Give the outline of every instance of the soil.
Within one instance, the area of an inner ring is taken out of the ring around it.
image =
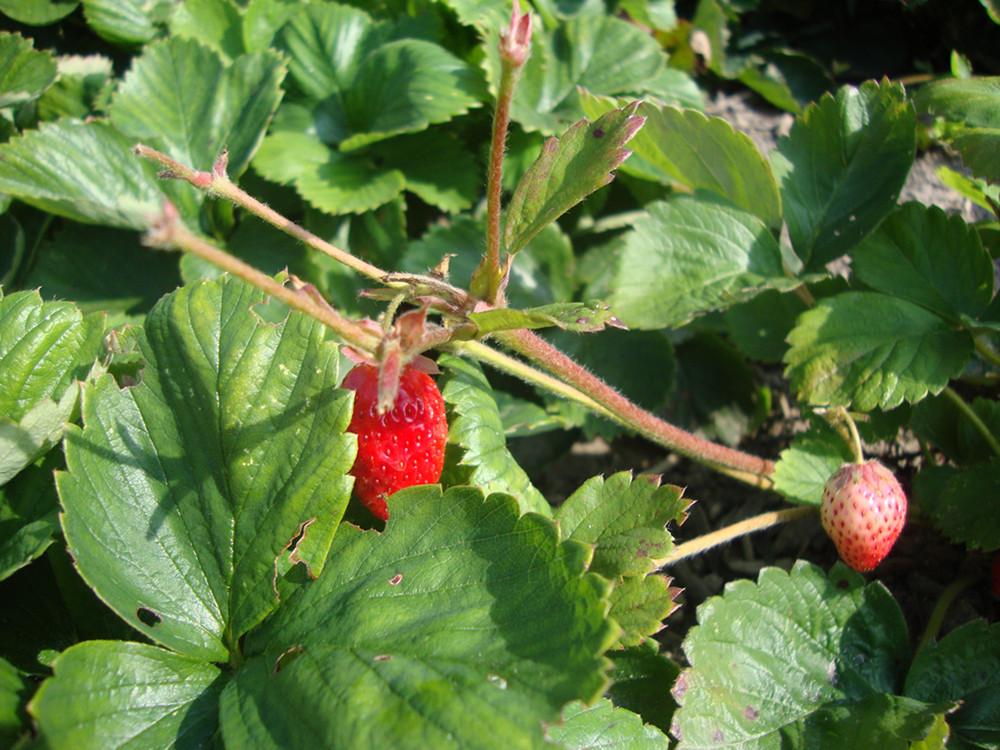
[[[757,489],[679,457],[665,455],[663,450],[638,438],[622,436],[609,443],[600,438],[578,444],[532,477],[537,487],[554,503],[561,502],[588,478],[628,470],[662,475],[664,482],[685,488],[685,496],[695,500],[681,529],[671,529],[678,543],[758,514],[788,506],[776,493]],[[971,575],[971,584],[959,593],[947,612],[940,634],[977,618],[1000,622],[1000,600],[991,593],[989,570],[993,556],[967,552],[962,546],[951,544],[932,528],[909,523],[887,559],[867,579],[882,581],[899,602],[908,623],[913,646],[920,640],[937,599],[961,574]],[[711,596],[721,594],[727,581],[742,578],[755,579],[762,567],[775,565],[789,570],[797,559],[806,559],[828,570],[839,558],[815,517],[745,538],[677,564],[667,571],[684,590],[678,601],[680,605],[658,637],[666,653],[683,663],[682,641],[696,621],[696,607]],[[765,155],[792,126],[793,116],[767,106],[749,93],[719,93],[706,107],[707,114],[723,117],[739,131],[747,133]],[[942,164],[961,171],[961,162],[953,155],[938,150],[920,153],[899,198],[940,206],[950,213],[959,213],[969,221],[984,219],[987,213],[945,186],[934,173]],[[775,408],[766,423],[742,442],[741,449],[774,459],[805,426],[787,391],[780,369],[756,369],[756,375],[773,389]],[[889,446],[867,446],[895,471],[907,489],[919,455],[904,439]]]

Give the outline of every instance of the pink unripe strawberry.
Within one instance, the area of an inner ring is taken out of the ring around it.
[[[872,460],[861,464],[846,463],[830,478],[824,488],[821,504],[821,520],[824,529],[833,541],[842,559],[853,569],[860,572],[870,572],[885,558],[903,529],[907,510],[907,499],[901,486],[892,473],[878,461]]]

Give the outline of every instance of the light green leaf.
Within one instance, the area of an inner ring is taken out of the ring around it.
[[[975,176],[986,180],[992,184],[1000,182],[1000,128],[968,128],[956,127],[951,130],[949,139],[951,144],[960,154],[964,163],[969,166]]]
[[[822,726],[816,719],[841,705],[857,718],[866,714],[863,706],[850,705],[895,690],[909,660],[909,637],[901,611],[886,589],[878,582],[865,586],[861,577],[839,565],[828,577],[818,567],[799,561],[789,574],[773,567],[762,570],[756,583],[744,579],[726,585],[725,595],[707,600],[698,610],[699,625],[690,631],[683,647],[691,664],[673,691],[681,706],[675,716],[675,735],[681,739],[679,748],[740,747],[750,750],[777,750],[788,747],[843,748],[822,742]],[[881,746],[896,737],[891,728],[875,726],[867,739],[871,746]],[[797,743],[785,744],[797,735]]]
[[[0,743],[7,747],[15,747],[15,741],[26,729],[21,712],[23,697],[27,690],[27,686],[13,665],[0,657]]]
[[[132,155],[134,139],[124,136],[105,121],[84,122],[66,119],[55,123],[42,123],[38,129],[0,145],[0,190],[42,210],[81,222],[141,230],[147,227],[147,217],[160,214],[164,196],[153,165]],[[167,188],[185,217],[191,217],[198,204],[197,193],[187,186],[183,193]]]
[[[116,94],[109,110],[110,119],[119,130],[167,153],[175,159],[196,169],[208,170],[224,148],[229,153],[228,172],[235,177],[241,175],[261,140],[282,96],[280,87],[285,71],[280,59],[274,52],[240,56],[230,65],[216,52],[191,39],[173,38],[147,46],[133,64]]]
[[[392,31],[388,25],[378,25],[363,11],[334,4],[306,4],[281,30],[278,40],[280,47],[290,55],[289,70],[296,85],[320,107],[317,116],[322,122],[324,140],[348,151],[395,135],[423,130],[430,124],[444,122],[479,105],[483,95],[479,73],[436,44],[418,39],[390,39]]]
[[[693,191],[703,189],[713,192],[755,215],[771,229],[781,228],[781,208],[779,192],[769,165],[747,134],[735,131],[729,123],[718,117],[708,118],[699,111],[643,102],[635,114],[646,118],[642,128],[630,143],[634,155],[658,172],[664,181],[678,182]],[[586,97],[583,101],[588,114],[592,114],[595,105],[603,109],[598,100]],[[623,168],[628,172],[632,159]]]
[[[72,13],[79,4],[79,0],[0,0],[0,12],[16,21],[27,25],[42,26],[54,23]]]
[[[844,86],[835,97],[827,95],[807,109],[771,155],[772,168],[781,190],[783,211],[795,251],[808,270],[816,270],[848,251],[874,229],[893,208],[913,161],[915,152],[915,113],[900,84],[866,82],[859,88]]]
[[[650,204],[648,215],[638,219],[625,238],[618,271],[613,283],[612,308],[629,327],[656,328],[681,325],[699,313],[720,309],[751,298],[763,290],[789,288],[797,282],[785,275],[778,241],[759,218],[711,193],[700,192],[693,196],[682,195],[667,201]]]
[[[820,301],[816,307],[803,313],[788,339],[791,345],[786,355],[786,376],[791,379],[792,386],[810,405],[853,406],[858,410],[891,409],[904,402],[915,403],[931,393],[939,393],[951,378],[960,374],[968,361],[972,347],[971,338],[966,332],[949,327],[940,317],[908,301],[875,292],[847,292]]]
[[[117,641],[89,641],[72,646],[60,655],[54,665],[55,675],[44,683],[28,707],[37,721],[46,744],[54,750],[88,748],[209,747],[217,730],[219,694],[229,678],[219,668],[205,661],[177,654],[146,644]]]
[[[243,29],[243,13],[238,5],[227,0],[186,0],[173,15],[169,23],[171,37],[184,37],[198,40],[223,55],[229,62],[250,51],[244,47]]]
[[[88,24],[98,35],[114,44],[126,46],[135,46],[147,43],[166,33],[166,24],[172,14],[181,3],[181,0],[161,0],[151,3],[146,0],[83,0],[84,15]]]
[[[435,748],[446,742],[469,748],[544,747],[543,724],[558,721],[560,708],[570,699],[594,700],[605,687],[603,652],[618,635],[605,613],[608,583],[586,571],[588,548],[575,542],[561,542],[554,523],[535,514],[522,515],[513,498],[495,494],[484,499],[477,489],[456,486],[443,495],[434,487],[414,487],[391,497],[390,519],[384,534],[346,526],[335,536],[329,564],[316,581],[303,581],[269,620],[248,636],[245,652],[250,658],[222,694],[222,731],[227,747],[350,747]]]
[[[683,490],[675,485],[660,485],[660,477],[652,476],[633,477],[630,472],[619,472],[605,480],[601,475],[589,479],[560,506],[556,514],[564,537],[594,545],[595,549],[591,570],[611,579],[621,575],[642,576],[655,570],[654,560],[664,557],[673,549],[672,535],[664,528],[671,521],[678,525],[683,524],[690,501],[683,499]]]
[[[939,116],[950,122],[963,123],[972,128],[985,128],[996,129],[1000,127],[1000,77],[974,77],[965,79],[949,78],[930,82],[920,87],[914,96],[914,101],[919,111]]]
[[[970,750],[998,745],[1000,741],[1000,637],[1000,625],[974,621],[955,629],[936,642],[929,644],[918,653],[908,674],[903,692],[909,697],[923,701],[952,701],[961,702],[959,709],[946,717],[952,732],[947,746],[952,750]]]
[[[599,301],[556,303],[549,305],[521,310],[509,308],[500,308],[470,314],[469,319],[477,325],[480,334],[520,328],[534,329],[552,327],[577,332],[595,332],[603,330],[608,325],[620,328],[621,324],[611,312],[608,305]]]
[[[5,579],[39,557],[52,543],[60,532],[58,516],[58,501],[53,480],[53,472],[60,463],[58,452],[53,452],[37,464],[29,466],[0,488],[0,580]]]
[[[522,177],[503,214],[502,246],[505,252],[513,254],[522,249],[545,225],[550,224],[588,195],[613,180],[613,171],[631,154],[624,146],[642,126],[642,119],[634,115],[638,101],[624,108],[607,113],[591,124],[583,120],[576,123],[559,138],[550,138],[544,144],[541,155]]]
[[[535,28],[532,39],[532,53],[524,67],[512,105],[511,117],[528,130],[538,130],[546,134],[557,134],[584,116],[577,92],[578,86],[595,95],[621,95],[636,99],[660,87],[666,59],[663,49],[651,36],[624,20],[601,13],[581,15],[549,29]],[[494,88],[499,79],[500,61],[496,47],[497,31],[492,30],[486,41],[488,75]]]
[[[819,506],[826,483],[842,465],[851,458],[844,441],[831,431],[813,431],[794,439],[789,447],[782,451],[773,476],[776,491],[795,503]]]
[[[992,301],[994,278],[992,259],[982,246],[978,233],[964,222],[960,216],[949,216],[937,206],[928,207],[918,203],[907,203],[888,216],[876,231],[864,240],[853,252],[852,274],[877,291],[908,300],[946,317],[964,314],[974,317],[981,315]]]
[[[60,402],[75,380],[85,379],[102,349],[101,342],[104,332],[104,316],[99,314],[84,317],[71,302],[43,302],[36,291],[22,291],[0,298],[0,418],[20,422],[37,404],[48,399]],[[32,422],[36,423],[45,416],[41,411],[32,415]]]
[[[517,498],[523,512],[533,511],[549,517],[552,513],[551,507],[508,451],[499,412],[491,388],[480,366],[473,361],[442,353],[438,361],[445,372],[442,382],[442,395],[449,408],[449,444],[461,449],[461,456],[456,467],[460,481],[482,488],[486,492],[503,492]]]
[[[955,191],[964,198],[987,210],[991,210],[990,201],[1000,204],[1000,184],[987,184],[985,180],[975,178],[944,166],[940,166],[935,172],[936,175],[945,186]]]
[[[563,711],[563,722],[548,729],[548,738],[560,746],[574,750],[590,750],[600,748],[612,748],[616,750],[667,750],[670,745],[669,739],[661,730],[643,723],[642,717],[622,708],[617,708],[610,700],[602,699],[590,707],[580,702],[569,703]]]
[[[58,476],[64,531],[81,575],[121,617],[150,638],[181,653],[224,662],[236,640],[277,605],[275,582],[289,567],[285,554],[293,543],[291,561],[303,561],[316,573],[323,567],[330,541],[349,498],[354,438],[343,434],[350,417],[350,395],[337,391],[337,353],[319,324],[293,311],[284,323],[266,323],[255,313],[264,295],[229,277],[216,282],[194,283],[163,299],[147,317],[145,335],[134,333],[145,362],[140,384],[122,390],[108,377],[83,390],[83,430],[74,427],[66,436],[67,471]]]
[[[104,111],[108,103],[113,83],[113,62],[108,58],[100,55],[80,56],[61,56],[57,59],[58,77],[55,83],[44,92],[37,102],[39,120],[54,120],[64,117],[84,119],[99,111]]]
[[[48,398],[38,401],[16,422],[9,417],[0,418],[0,486],[4,485],[19,472],[46,453],[62,439],[65,425],[69,422],[77,405],[78,388],[72,387],[67,390],[58,403]]]
[[[33,40],[22,38],[20,34],[0,32],[0,108],[13,107],[38,98],[55,80],[57,72],[56,64],[49,53],[33,50]]]
[[[609,614],[622,629],[618,646],[628,647],[635,646],[643,642],[644,638],[654,635],[664,628],[664,621],[679,605],[676,600],[682,589],[670,586],[672,579],[661,575],[653,574],[644,577],[627,577],[617,582],[610,597],[611,605]]]

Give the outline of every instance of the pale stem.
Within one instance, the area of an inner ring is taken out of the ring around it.
[[[166,220],[154,227],[146,236],[146,244],[176,249],[196,255],[224,271],[245,281],[260,290],[280,300],[289,306],[306,314],[325,325],[345,341],[356,348],[373,353],[378,345],[378,338],[355,323],[340,316],[333,311],[322,307],[308,298],[280,284],[270,277],[235,257],[217,248],[190,232],[176,221],[167,216]]]
[[[574,387],[602,407],[601,412],[627,427],[637,431],[649,440],[725,474],[758,487],[771,488],[774,482],[770,477],[774,470],[774,462],[714,443],[691,434],[651,414],[635,404],[547,342],[528,330],[519,329],[494,334],[497,340]]]
[[[679,545],[668,555],[653,561],[657,568],[669,566],[687,558],[703,553],[713,548],[752,533],[763,531],[781,524],[818,515],[820,509],[816,506],[799,506],[761,514],[739,522]]]

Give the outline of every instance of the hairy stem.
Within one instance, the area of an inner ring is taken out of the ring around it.
[[[769,488],[774,485],[770,476],[774,470],[774,463],[768,460],[714,443],[691,434],[649,413],[619,393],[540,337],[528,330],[520,329],[495,334],[497,340],[572,386],[601,406],[601,413],[638,432],[648,439],[673,451],[754,486]]]
[[[705,552],[715,547],[749,534],[769,529],[781,524],[817,515],[820,510],[815,506],[799,506],[761,514],[699,537],[679,545],[668,555],[654,561],[657,567],[665,567],[685,559]]]
[[[485,299],[492,304],[497,304],[502,273],[500,262],[500,230],[503,162],[510,117],[510,108],[513,97],[517,75],[510,65],[503,64],[493,124],[487,177],[486,240],[485,268],[487,283]]]

